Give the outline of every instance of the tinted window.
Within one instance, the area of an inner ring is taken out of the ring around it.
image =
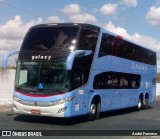
[[[88,26],[84,27],[82,27],[81,30],[80,36],[78,42],[78,49],[81,50],[92,50],[94,53],[97,42],[99,33],[99,28],[92,27]]]
[[[73,65],[73,69],[69,72],[71,72],[70,76],[71,75],[70,79],[71,81],[71,87],[72,85],[71,89],[75,89],[87,83],[89,76],[90,69],[91,67],[92,59],[92,55],[87,56],[79,57],[75,58]]]
[[[96,89],[136,89],[140,87],[140,84],[141,76],[136,74],[123,73],[117,72],[104,72],[102,73],[101,73],[95,76],[94,81],[93,88]]]
[[[70,26],[64,27],[56,27],[52,26],[48,27],[44,26],[45,27],[41,26],[43,27],[35,27],[30,30],[27,34],[22,45],[22,50],[27,50],[42,51],[46,50],[45,51],[53,49],[64,50],[68,50],[71,45],[73,41],[76,41],[79,28],[80,27],[74,27]]]
[[[120,39],[122,38],[117,37],[107,34],[103,34],[102,37],[99,53],[98,57],[106,56],[107,55],[111,55],[119,57],[136,61],[148,64],[155,65],[156,65],[156,53],[147,49],[134,44],[127,41]]]

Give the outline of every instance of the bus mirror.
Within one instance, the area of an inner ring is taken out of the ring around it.
[[[90,50],[77,50],[72,52],[71,52],[67,58],[66,63],[66,70],[71,70],[72,68],[73,62],[76,57],[80,57],[89,55],[93,52]]]
[[[7,64],[8,58],[9,57],[16,54],[19,54],[19,51],[10,51],[12,52],[8,52],[3,56],[2,61],[2,68],[5,69],[7,68]]]

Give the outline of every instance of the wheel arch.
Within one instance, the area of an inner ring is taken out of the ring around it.
[[[142,92],[140,92],[138,98],[139,100],[139,98],[143,99],[144,97],[144,93]]]
[[[144,97],[148,99],[149,99],[149,92],[148,91],[146,92],[145,93]]]
[[[101,97],[99,93],[95,93],[94,96],[93,94],[89,101],[88,110],[88,114],[89,112],[90,106],[92,102],[92,101],[96,100],[94,101],[99,101],[100,103],[100,107],[101,105]]]

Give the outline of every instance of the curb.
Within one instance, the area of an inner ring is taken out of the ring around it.
[[[12,109],[13,101],[11,100],[4,99],[0,99],[0,112],[3,112],[12,111]]]
[[[156,98],[156,100],[160,100],[160,96],[159,94]]]
[[[0,112],[5,112],[12,111],[12,104],[8,105],[0,105]]]

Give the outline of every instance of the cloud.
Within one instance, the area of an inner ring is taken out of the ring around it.
[[[66,5],[62,11],[67,14],[69,14],[69,20],[72,22],[80,22],[89,23],[93,23],[97,22],[97,21],[96,17],[88,13],[83,12],[82,13],[81,8],[79,4],[68,4],[70,5]],[[96,13],[98,9],[95,9],[95,11]]]
[[[129,33],[128,35],[127,30],[125,30],[125,29],[120,27],[116,27],[110,20],[104,27],[106,29],[112,32],[123,36],[127,38],[129,37]]]
[[[24,23],[21,18],[20,16],[15,16],[14,19],[11,19],[4,24],[2,25],[0,25],[0,50],[1,48],[0,53],[0,62],[2,58],[2,57],[7,51],[18,50],[19,50],[23,39],[26,33],[30,27],[36,24],[42,23],[42,18],[38,18],[36,21],[32,20],[29,22]],[[14,59],[13,62],[10,63],[15,63]]]
[[[156,39],[149,36],[138,34],[140,33],[135,33],[131,35],[127,32],[127,30],[121,27],[117,27],[110,21],[103,27],[106,29],[114,33],[122,36],[141,45],[150,49],[152,49],[160,52],[160,41],[156,40]]]
[[[121,0],[121,3],[126,6],[129,7],[134,7],[132,8],[137,7],[137,0]]]
[[[149,11],[146,15],[146,20],[151,24],[160,26],[160,7],[158,7],[152,6]]]
[[[50,16],[48,17],[46,22],[49,23],[63,23],[65,21],[61,19],[57,16]]]
[[[102,6],[100,10],[102,14],[107,15],[113,15],[117,13],[118,5],[116,4],[106,4]]]
[[[96,17],[90,14],[86,13],[83,13],[79,14],[75,14],[69,17],[72,22],[82,22],[89,23],[93,23],[97,22],[97,21]]]
[[[80,6],[77,4],[68,4],[70,5],[66,5],[62,11],[67,14],[76,14],[80,13]]]
[[[13,40],[19,40],[23,39],[24,34],[25,34],[29,27],[31,27],[33,25],[38,24],[42,22],[42,18],[38,18],[37,21],[33,21],[33,20],[27,23],[23,23],[20,16],[15,16],[14,19],[9,20],[8,22],[2,25],[0,25],[0,36],[1,40],[3,38]]]
[[[112,32],[122,36],[132,41],[145,47],[149,49],[153,50],[157,52],[157,58],[158,64],[160,64],[160,40],[158,40],[152,37],[144,35],[138,34],[140,33],[135,33],[131,35],[127,32],[127,30],[121,27],[117,27],[110,21],[103,27],[106,29]],[[159,66],[158,71],[160,71],[160,66]]]

